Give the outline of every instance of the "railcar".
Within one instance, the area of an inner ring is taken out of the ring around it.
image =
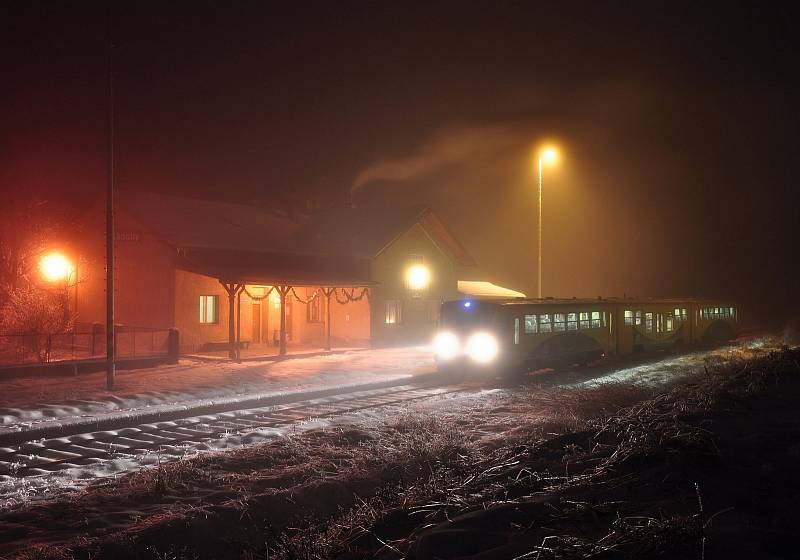
[[[599,299],[468,299],[449,301],[442,304],[434,347],[439,370],[464,369],[489,369],[509,372],[592,362],[604,356],[622,355],[708,340],[719,341],[732,338],[736,333],[739,320],[738,308],[730,302],[718,300],[665,299],[661,300]]]

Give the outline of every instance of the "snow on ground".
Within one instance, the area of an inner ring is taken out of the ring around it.
[[[179,364],[145,369],[117,371],[117,388],[112,392],[105,390],[105,372],[68,377],[30,376],[4,380],[0,383],[0,433],[14,432],[53,422],[63,423],[82,418],[148,412],[183,407],[257,397],[404,379],[435,370],[429,347],[412,347],[348,352],[278,361],[231,363],[182,360]]]
[[[126,473],[148,468],[157,468],[160,463],[190,458],[200,454],[224,451],[262,443],[278,438],[291,436],[311,430],[330,428],[360,426],[367,428],[372,424],[386,421],[388,417],[402,410],[421,410],[442,407],[450,408],[459,404],[467,406],[477,398],[484,398],[498,393],[497,389],[479,389],[475,391],[437,396],[425,401],[358,410],[321,418],[315,417],[299,420],[288,425],[248,430],[241,432],[234,431],[216,439],[186,442],[178,445],[166,445],[156,450],[141,454],[116,451],[110,447],[106,457],[94,460],[91,464],[21,477],[10,475],[0,475],[0,511],[7,511],[32,502],[79,490],[90,483],[102,484],[104,480],[114,479]],[[89,439],[101,432],[85,435]],[[248,413],[247,409],[237,412]],[[317,399],[321,402],[327,399]]]
[[[779,342],[771,337],[760,337],[752,339],[748,338],[711,350],[702,350],[681,354],[674,355],[661,359],[628,367],[617,368],[611,373],[587,380],[569,384],[563,386],[567,388],[578,387],[589,388],[611,383],[624,383],[656,386],[675,381],[692,374],[710,363],[733,359],[746,353],[751,357],[753,353],[775,349],[779,346]]]

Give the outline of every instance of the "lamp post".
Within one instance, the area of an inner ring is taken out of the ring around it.
[[[39,269],[44,280],[51,284],[63,286],[67,295],[67,313],[69,306],[69,297],[66,291],[69,287],[70,279],[74,279],[74,295],[75,299],[74,304],[75,313],[74,317],[77,317],[77,309],[78,305],[77,296],[78,273],[77,264],[77,257],[73,263],[66,254],[56,251],[51,251],[41,256],[39,263]]]
[[[538,281],[537,285],[538,291],[538,298],[542,299],[542,196],[543,174],[543,163],[554,164],[558,158],[558,153],[554,147],[546,147],[540,153],[538,160],[538,250],[537,254],[538,258]]]

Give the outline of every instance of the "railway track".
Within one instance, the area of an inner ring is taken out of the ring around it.
[[[242,445],[270,437],[270,432],[312,419],[322,419],[376,408],[389,407],[475,389],[474,384],[440,385],[414,383],[391,387],[358,391],[289,403],[200,415],[132,426],[119,429],[77,433],[50,439],[33,439],[16,445],[0,448],[0,475],[18,478],[50,474],[68,469],[93,468],[98,464],[122,458],[135,460],[138,456],[140,466],[146,466],[156,451],[158,461],[176,459],[190,452],[225,446],[225,441],[235,439]]]

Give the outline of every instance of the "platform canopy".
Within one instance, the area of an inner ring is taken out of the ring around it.
[[[458,291],[463,294],[468,296],[490,298],[488,297],[505,298],[523,298],[527,297],[524,293],[497,285],[486,281],[468,281],[458,280]]]

